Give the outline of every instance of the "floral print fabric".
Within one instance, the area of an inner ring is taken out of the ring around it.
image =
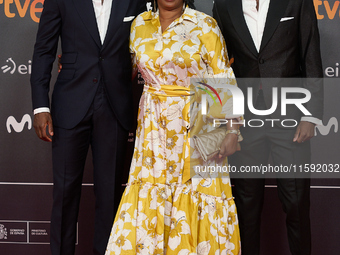
[[[232,70],[227,64],[225,44],[215,20],[204,14],[186,7],[181,17],[177,19],[162,33],[158,13],[146,12],[138,16],[134,21],[131,28],[130,47],[134,62],[140,71],[145,81],[144,91],[140,101],[134,153],[128,183],[124,193],[113,226],[105,255],[120,254],[162,254],[188,255],[199,254],[206,255],[231,254],[235,255],[240,254],[240,244],[237,214],[231,191],[230,180],[228,176],[224,178],[204,178],[198,175],[187,180],[183,180],[183,171],[188,163],[188,144],[190,124],[189,114],[190,102],[190,78],[234,78]]]

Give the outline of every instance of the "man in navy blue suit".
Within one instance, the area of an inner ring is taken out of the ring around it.
[[[132,21],[145,7],[145,0],[45,0],[34,50],[31,81],[34,116],[34,126],[38,137],[45,141],[52,142],[53,170],[54,189],[53,194],[53,207],[51,219],[51,250],[53,255],[64,255],[75,254],[76,229],[84,165],[90,144],[92,149],[94,170],[94,189],[96,201],[94,245],[93,254],[104,254],[114,218],[115,210],[119,204],[121,179],[118,171],[123,171],[123,164],[128,130],[132,124],[131,68],[129,46],[130,25]],[[49,91],[52,67],[57,51],[59,38],[61,42],[62,55],[61,59],[62,69],[54,86],[50,108]]]

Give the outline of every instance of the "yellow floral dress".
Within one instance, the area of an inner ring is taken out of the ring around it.
[[[210,255],[227,254],[240,255],[240,246],[238,221],[229,178],[221,178],[183,177],[184,169],[188,168],[189,140],[190,121],[189,117],[190,99],[190,78],[204,79],[209,78],[234,78],[232,70],[227,64],[225,43],[215,20],[205,14],[186,7],[181,17],[177,19],[162,33],[158,12],[144,12],[135,19],[131,27],[130,48],[135,62],[145,81],[144,91],[140,100],[134,153],[128,183],[119,206],[108,243],[106,254],[146,254],[173,254],[177,255],[202,254]],[[231,97],[225,97],[224,102],[228,101]]]

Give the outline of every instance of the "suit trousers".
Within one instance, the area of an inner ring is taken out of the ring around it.
[[[54,127],[54,135],[52,145],[53,171],[53,180],[54,184],[53,195],[53,206],[51,220],[51,250],[53,255],[72,255],[75,253],[76,231],[84,168],[87,155],[90,145],[92,150],[93,164],[93,175],[95,199],[95,228],[93,250],[93,254],[104,254],[112,226],[116,210],[119,204],[121,195],[121,184],[127,180],[122,180],[120,172],[123,170],[124,165],[127,137],[128,133],[120,124],[111,108],[107,98],[104,85],[99,85],[98,89],[94,98],[93,102],[86,115],[78,125],[71,129],[65,129],[58,127]],[[75,98],[75,100],[81,100],[81,98]]]
[[[241,127],[241,132],[244,138],[241,144],[242,150],[228,158],[230,165],[235,166],[239,169],[245,166],[264,166],[268,165],[269,155],[271,155],[273,166],[282,166],[298,165],[310,163],[311,155],[309,140],[303,143],[292,142],[295,133],[295,129],[288,129],[265,123],[264,127]],[[278,195],[282,205],[283,209],[286,214],[286,225],[290,250],[293,255],[306,255],[311,253],[310,207],[310,179],[304,175],[300,176],[297,174],[288,175],[284,173],[276,173]],[[261,214],[263,205],[265,180],[264,177],[258,176],[256,177],[243,175],[242,177],[231,174],[232,183],[234,184],[233,193],[238,212],[241,240],[242,255],[256,255],[260,254],[260,234]],[[256,109],[264,109],[265,105],[261,94],[257,100]],[[254,119],[268,119],[268,116],[258,116]]]

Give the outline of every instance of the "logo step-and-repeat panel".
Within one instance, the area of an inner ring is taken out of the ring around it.
[[[43,0],[0,0],[0,20],[1,24],[0,53],[0,202],[0,253],[8,255],[28,254],[26,255],[49,254],[50,217],[52,201],[51,145],[41,141],[36,137],[32,124],[33,116],[31,106],[30,77],[34,42],[40,16],[43,6]],[[313,164],[339,164],[340,139],[338,129],[340,117],[339,84],[340,70],[340,53],[338,45],[340,38],[340,2],[333,0],[326,1],[314,0],[320,30],[325,80],[325,112],[324,125],[317,128],[315,137],[312,144]],[[340,224],[338,217],[340,213],[340,202],[336,198],[340,197],[340,179],[313,179],[311,193],[311,213],[313,237],[313,254],[337,255],[340,248],[337,238],[339,234]],[[289,254],[285,229],[285,218],[275,191],[277,186],[268,179],[266,193],[262,229],[262,252],[266,255],[277,254],[278,246],[282,255]],[[92,254],[94,203],[91,160],[90,155],[86,165],[79,218],[76,254],[83,255]],[[196,0],[195,3],[198,10],[211,14],[213,0]],[[129,141],[129,153],[124,174],[127,175],[134,137],[133,131],[131,131]],[[135,105],[137,110],[138,99],[143,83],[140,76],[135,85],[139,90],[135,95]],[[52,82],[54,82],[57,75],[56,65]]]

